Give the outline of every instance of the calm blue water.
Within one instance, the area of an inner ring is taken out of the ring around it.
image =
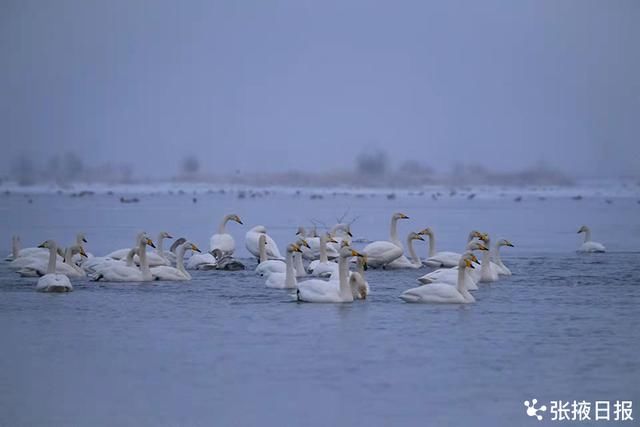
[[[298,226],[314,220],[332,223],[348,209],[356,236],[374,240],[388,236],[388,216],[399,209],[413,218],[401,224],[401,235],[429,226],[435,229],[441,250],[460,250],[470,228],[479,228],[511,240],[517,248],[503,250],[503,258],[515,275],[476,291],[477,304],[462,307],[405,304],[396,297],[426,271],[368,271],[372,294],[369,300],[346,305],[299,304],[291,301],[289,292],[267,289],[251,269],[244,272],[196,272],[190,283],[110,284],[74,281],[75,292],[61,296],[34,292],[35,279],[20,279],[0,263],[0,426],[54,425],[208,426],[213,425],[417,425],[541,425],[524,414],[523,400],[535,398],[548,405],[550,400],[634,400],[635,418],[640,418],[640,205],[633,199],[617,199],[610,205],[599,199],[526,199],[518,204],[509,199],[443,199],[403,196],[391,201],[383,197],[328,196],[320,200],[284,195],[240,199],[230,193],[199,195],[195,205],[190,194],[143,196],[138,204],[121,205],[117,196],[0,196],[0,239],[9,251],[10,234],[18,233],[29,247],[51,237],[68,244],[77,231],[86,231],[94,255],[130,245],[137,230],[144,229],[154,236],[160,229],[191,238],[205,248],[223,213],[238,212],[247,226],[229,225],[244,258],[244,232],[252,225],[265,224],[282,248]],[[595,238],[610,248],[610,253],[579,257],[574,251],[581,241],[575,232],[583,222],[592,226]]]

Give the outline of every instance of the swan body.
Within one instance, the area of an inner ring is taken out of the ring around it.
[[[55,268],[55,273],[62,274],[68,277],[78,278],[85,277],[86,274],[84,270],[71,261],[75,254],[79,254],[86,258],[86,254],[80,245],[75,245],[66,249],[64,258],[62,263],[56,263]],[[47,275],[49,263],[41,259],[34,259],[34,261],[24,266],[17,271],[23,277],[37,277]]]
[[[318,260],[321,254],[321,237],[308,235],[303,227],[299,227],[296,235],[304,239],[308,243],[309,247],[301,247],[303,257],[306,259],[311,261]],[[338,255],[338,247],[330,244],[326,244],[325,249],[328,259],[335,259]],[[335,239],[331,238],[330,242],[338,243]]]
[[[385,266],[386,269],[417,269],[423,267],[422,261],[415,252],[413,245],[413,240],[418,240],[423,241],[424,239],[418,233],[412,232],[407,236],[407,246],[411,259],[411,260],[404,255],[401,256]]]
[[[403,249],[397,235],[397,221],[400,219],[408,219],[408,216],[401,213],[396,213],[391,217],[390,232],[390,241],[376,241],[366,245],[362,251],[367,257],[369,265],[373,267],[383,267],[392,262],[403,255]]]
[[[238,215],[234,214],[230,214],[225,216],[219,226],[217,233],[212,235],[210,239],[210,252],[216,249],[220,250],[223,255],[232,255],[235,251],[235,241],[232,235],[226,232],[226,225],[230,220],[242,225],[243,223]]]
[[[268,275],[264,286],[271,288],[285,289],[290,288],[296,288],[296,275],[293,264],[293,252],[301,252],[300,248],[295,244],[290,244],[287,248],[287,252],[285,264],[285,273],[274,272]]]
[[[146,257],[146,245],[156,248],[153,242],[145,235],[141,235],[138,246],[136,250],[129,250],[126,264],[120,263],[107,263],[99,266],[91,276],[93,280],[98,281],[100,280],[108,282],[141,282],[155,280],[151,272]],[[136,266],[133,262],[135,252],[139,253],[140,265]]]
[[[422,284],[437,283],[447,283],[456,286],[458,277],[457,272],[458,266],[454,268],[441,268],[426,274],[418,278],[417,281]],[[476,269],[471,270],[467,269],[465,271],[465,284],[468,290],[477,290],[478,288],[477,284],[479,277],[472,274]],[[467,245],[467,252],[462,256],[467,256],[473,253],[474,250],[488,251],[488,249],[482,242],[475,240]],[[473,260],[476,262],[477,258]]]
[[[223,253],[220,249],[214,249],[211,253],[216,261],[215,270],[235,271],[244,270],[245,268],[244,264],[238,260],[234,258],[231,254],[227,253]]]
[[[327,243],[338,243],[334,238],[327,234],[323,234],[319,239],[320,240],[319,253],[320,259],[312,261],[308,266],[308,270],[311,275],[316,276],[330,275],[338,270],[338,263],[331,261],[329,261],[328,256]]]
[[[158,266],[150,268],[151,273],[157,280],[168,281],[184,281],[191,280],[191,275],[184,269],[184,255],[186,250],[191,250],[196,252],[200,252],[196,245],[190,242],[186,242],[178,247],[176,255],[177,259],[177,263],[176,267],[168,266]]]
[[[458,263],[459,270],[457,271],[458,278],[456,286],[451,286],[450,284],[438,282],[410,289],[401,294],[400,298],[406,302],[411,303],[436,303],[459,304],[474,303],[475,299],[467,290],[465,284],[465,268],[474,268],[469,258],[463,256]]]
[[[578,234],[585,233],[584,243],[580,247],[577,252],[582,253],[603,253],[607,251],[604,245],[598,242],[591,241],[591,232],[590,228],[586,226],[582,226],[578,231]]]
[[[262,233],[266,235],[266,252],[268,259],[278,259],[282,260],[284,259],[281,255],[277,245],[273,239],[266,234],[266,228],[261,225],[254,227],[245,234],[245,245],[248,251],[257,258],[259,258],[259,237]]]
[[[56,273],[57,253],[57,246],[55,242],[49,239],[38,247],[48,249],[50,254],[47,267],[46,274],[39,278],[36,284],[36,290],[42,292],[69,292],[73,290],[73,287],[68,277],[63,274]]]
[[[455,252],[447,251],[437,252],[435,246],[436,248],[435,234],[431,228],[426,228],[420,232],[420,234],[429,236],[429,256],[424,262],[425,265],[432,268],[452,268],[458,266],[462,254]],[[486,235],[475,230],[470,232],[467,242],[468,244],[475,239],[483,239]]]
[[[349,276],[348,259],[354,256],[362,257],[363,255],[357,252],[346,245],[340,249],[340,255],[338,259],[339,271],[339,277],[337,281],[326,281],[318,279],[312,279],[305,281],[299,282],[297,288],[297,300],[302,302],[323,303],[334,303],[353,302],[354,298],[349,282]]]
[[[188,259],[187,264],[187,269],[194,270],[196,269],[201,270],[211,270],[216,268],[217,261],[214,256],[210,253],[198,253],[193,255]]]

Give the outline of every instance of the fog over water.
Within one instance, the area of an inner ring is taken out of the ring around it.
[[[203,174],[239,174],[296,170],[322,172],[352,168],[359,153],[381,149],[395,168],[410,159],[435,169],[449,171],[454,163],[479,164],[493,171],[518,171],[540,163],[575,177],[605,177],[635,174],[640,170],[640,25],[640,4],[636,1],[497,1],[471,2],[271,1],[267,2],[155,1],[8,1],[0,7],[0,120],[0,176],[8,177],[23,169],[25,157],[41,169],[71,152],[88,168],[126,168],[135,176],[159,178],[176,176],[188,156],[196,156]]]

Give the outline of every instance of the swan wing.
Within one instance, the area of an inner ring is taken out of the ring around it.
[[[401,294],[400,298],[407,302],[416,303],[465,303],[467,302],[464,297],[455,287],[445,283],[434,283],[427,285],[410,289]]]
[[[286,269],[286,265],[285,262],[278,260],[268,260],[257,265],[255,271],[257,275],[264,276],[274,273],[285,273]]]
[[[170,281],[178,281],[189,280],[181,271],[176,268],[169,266],[159,266],[150,268],[151,274],[159,280]]]
[[[299,283],[298,288],[297,297],[299,301],[310,302],[324,303],[341,302],[339,286],[337,281],[327,281],[316,279],[311,279]]]
[[[601,253],[606,251],[605,246],[600,243],[592,241],[588,241],[590,242],[585,242],[580,248],[577,252],[594,253]]]
[[[461,256],[463,256],[459,253],[453,252],[437,252],[434,256],[427,258],[424,262],[427,266],[435,268],[451,268],[457,266]]]
[[[376,241],[366,245],[362,252],[367,255],[367,260],[368,264],[375,267],[385,265],[390,263],[404,254],[402,248],[388,241]]]

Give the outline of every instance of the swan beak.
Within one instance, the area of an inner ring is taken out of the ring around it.
[[[480,244],[478,248],[480,250],[484,251],[488,251],[489,249],[484,245]]]
[[[506,245],[510,247],[514,247],[514,246],[511,242],[507,242],[507,244]]]
[[[400,217],[402,219],[409,219],[409,217],[407,215],[403,214],[401,214]]]
[[[152,248],[156,248],[156,247],[152,240],[148,238],[146,240],[146,244],[152,247]]]
[[[292,245],[293,247],[294,252],[302,252],[299,246],[295,244]]]
[[[428,235],[430,234],[430,230],[427,228],[428,229],[424,229],[419,232],[418,235]]]
[[[338,243],[333,237],[329,237],[327,240],[327,242],[332,243]]]
[[[194,244],[192,244],[191,247],[192,250],[196,252],[201,253],[201,250]]]
[[[41,243],[39,246],[38,244],[38,248],[46,248],[46,242]]]
[[[80,250],[79,254],[83,257],[88,258],[87,254],[86,253],[83,248],[80,248]]]
[[[479,264],[479,260],[477,258],[474,254],[471,254],[469,258],[475,263]]]
[[[349,231],[347,231],[347,235],[350,237],[353,237],[353,234]]]
[[[475,268],[471,262],[470,260],[466,259],[465,262],[465,264],[467,268],[471,268],[473,269]]]
[[[351,255],[353,256],[360,257],[366,256],[365,255],[358,252],[352,249],[351,251]]]
[[[173,239],[173,236],[172,236],[168,234],[168,235],[165,237],[169,239]]]
[[[309,244],[308,243],[305,239],[302,239],[301,242],[302,246],[304,246],[308,248],[310,248]]]
[[[424,237],[423,239],[422,236],[419,234],[417,235],[415,240],[417,240],[424,241]]]
[[[84,236],[82,239],[82,242],[87,243],[89,242],[87,240]]]
[[[236,219],[236,222],[241,225],[243,225],[243,223],[239,217]]]

